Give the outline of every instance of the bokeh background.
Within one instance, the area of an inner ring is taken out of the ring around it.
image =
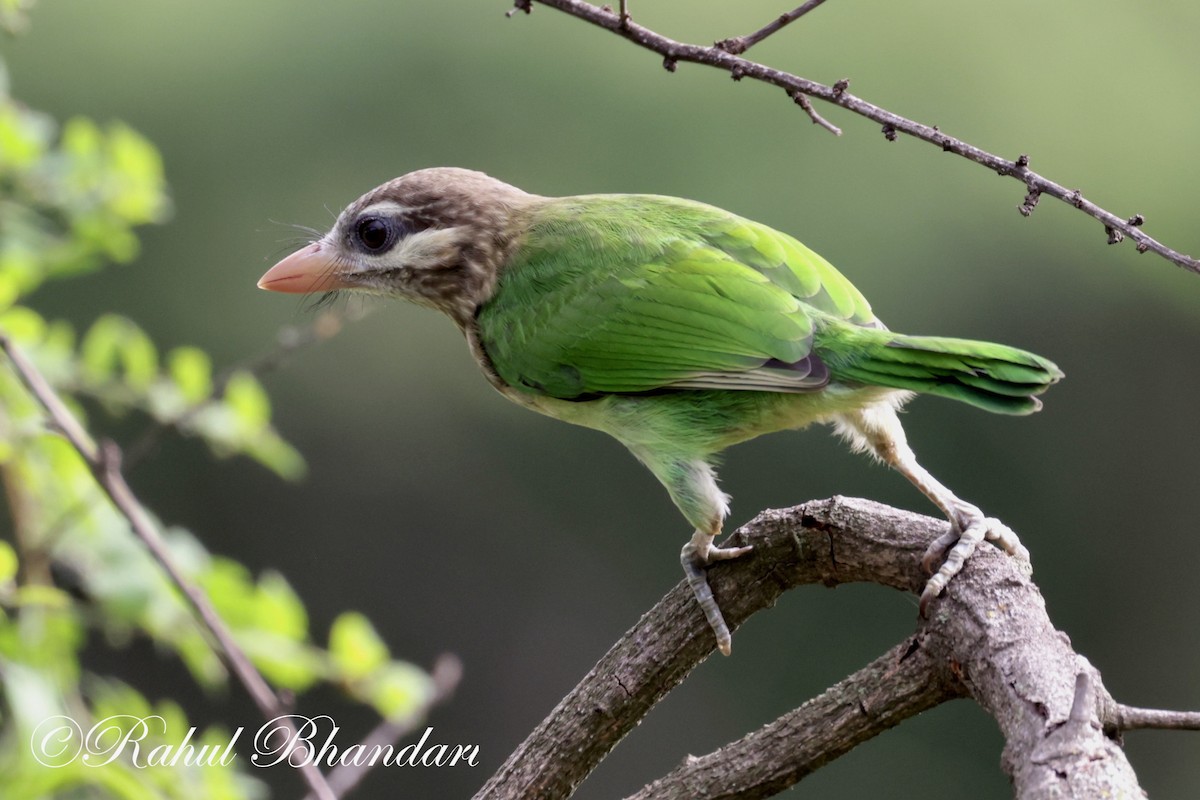
[[[1029,547],[1051,615],[1125,703],[1200,708],[1200,541],[1195,534],[1200,435],[1200,279],[1128,244],[1107,247],[1101,225],[1048,198],[1028,220],[1016,213],[1024,188],[917,141],[886,142],[875,124],[834,109],[820,109],[846,132],[838,139],[817,128],[780,92],[687,64],[668,75],[656,56],[547,8],[506,20],[504,2],[167,2],[43,0],[25,37],[2,42],[14,96],[63,120],[77,113],[129,122],[162,148],[175,207],[170,222],[143,230],[144,252],[135,264],[44,287],[33,306],[84,326],[109,309],[136,318],[163,347],[197,343],[228,364],[271,349],[278,328],[312,319],[306,303],[254,289],[256,277],[297,241],[293,223],[325,228],[345,204],[385,179],[432,164],[478,168],[537,193],[652,192],[702,199],[793,233],[841,267],[894,330],[994,339],[1054,358],[1068,375],[1034,418],[1001,418],[935,398],[914,402],[905,423],[922,462],[958,492],[1012,525]],[[480,744],[479,768],[377,771],[358,797],[468,797],[622,632],[680,578],[677,553],[688,531],[658,484],[615,442],[511,407],[485,385],[452,325],[431,311],[388,305],[266,377],[278,427],[309,459],[307,479],[288,485],[249,461],[214,462],[199,444],[170,441],[130,476],[137,491],[165,520],[192,528],[213,550],[285,574],[307,603],[317,631],[346,608],[367,612],[398,655],[426,665],[447,650],[466,665],[459,694],[431,717],[435,740]],[[1200,5],[1179,0],[1134,4],[1105,0],[886,3],[836,0],[755,49],[754,58],[826,83],[849,76],[853,93],[1003,155],[1031,154],[1031,166],[1122,215],[1144,213],[1148,232],[1181,250],[1197,252]],[[708,752],[783,713],[874,657],[914,628],[915,598],[876,587],[798,590],[738,631],[734,657],[708,661],[637,728],[579,791],[579,798],[622,797],[691,754]],[[941,707],[859,748],[793,789],[795,797],[1010,797],[996,725],[969,702]],[[722,471],[738,524],[759,511],[841,492],[933,512],[903,478],[850,453],[823,430],[779,434],[733,449]],[[239,693],[195,697],[179,664],[145,646],[114,652],[97,643],[91,665],[135,679],[151,696],[180,695],[196,720],[257,727],[259,720]],[[635,19],[683,41],[708,42],[754,29],[784,9],[778,0],[632,0]],[[1132,761],[1152,796],[1192,796],[1200,783],[1195,734],[1142,732],[1126,737]],[[336,714],[349,742],[373,721],[331,693],[305,697],[301,711]],[[263,775],[283,798],[301,793],[298,776],[277,770]]]

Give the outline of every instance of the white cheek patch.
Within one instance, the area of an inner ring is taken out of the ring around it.
[[[449,228],[429,229],[412,233],[404,237],[386,254],[379,258],[386,263],[416,271],[432,269],[445,265],[452,255],[457,251],[462,231],[458,226]]]

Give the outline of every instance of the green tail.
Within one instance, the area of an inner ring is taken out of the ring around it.
[[[1037,396],[1062,377],[1063,373],[1049,360],[1023,350],[993,343],[940,337],[908,336],[884,330],[838,326],[837,332],[827,329],[818,334],[816,347],[835,379],[931,394],[962,401],[992,412],[1019,415],[1032,413],[1042,406]]]

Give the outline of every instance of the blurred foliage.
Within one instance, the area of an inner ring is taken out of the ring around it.
[[[181,595],[131,533],[128,521],[109,503],[80,454],[55,431],[45,412],[7,364],[0,372],[0,467],[13,539],[0,542],[0,779],[5,799],[93,796],[124,798],[249,798],[263,795],[262,783],[237,770],[183,764],[140,767],[125,754],[110,763],[93,767],[76,757],[48,770],[30,740],[47,720],[68,716],[86,733],[94,723],[118,726],[105,733],[116,737],[138,725],[149,725],[141,752],[191,739],[195,746],[228,744],[230,733],[212,728],[194,734],[182,708],[173,701],[150,702],[136,687],[86,672],[79,657],[91,634],[120,649],[140,636],[177,655],[197,683],[211,690],[227,683],[226,671]],[[153,144],[124,124],[74,118],[62,126],[10,98],[0,65],[0,333],[23,350],[81,420],[92,411],[107,419],[141,418],[155,434],[166,428],[203,440],[217,456],[245,455],[286,479],[304,474],[304,460],[272,427],[270,400],[251,370],[215,373],[209,355],[189,345],[162,352],[132,319],[104,313],[81,335],[65,320],[48,320],[27,302],[46,281],[65,279],[136,258],[140,247],[135,227],[164,220],[169,210],[161,159]],[[240,563],[211,553],[186,529],[159,526],[181,572],[202,587],[247,653],[275,688],[297,692],[327,681],[389,718],[408,716],[425,704],[432,689],[427,674],[393,658],[367,618],[352,612],[335,618],[328,650],[313,643],[305,606],[282,575],[268,571],[256,577]],[[0,25],[10,30],[22,27],[23,2],[0,0]]]

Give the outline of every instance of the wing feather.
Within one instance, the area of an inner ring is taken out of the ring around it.
[[[789,236],[709,206],[671,198],[647,196],[594,196],[551,201],[533,218],[527,235],[500,277],[498,290],[477,316],[481,343],[502,379],[512,385],[566,399],[590,397],[600,393],[632,393],[674,388],[801,392],[821,389],[829,380],[828,370],[812,349],[814,330],[827,317],[864,325],[878,325],[865,300],[830,264]]]

